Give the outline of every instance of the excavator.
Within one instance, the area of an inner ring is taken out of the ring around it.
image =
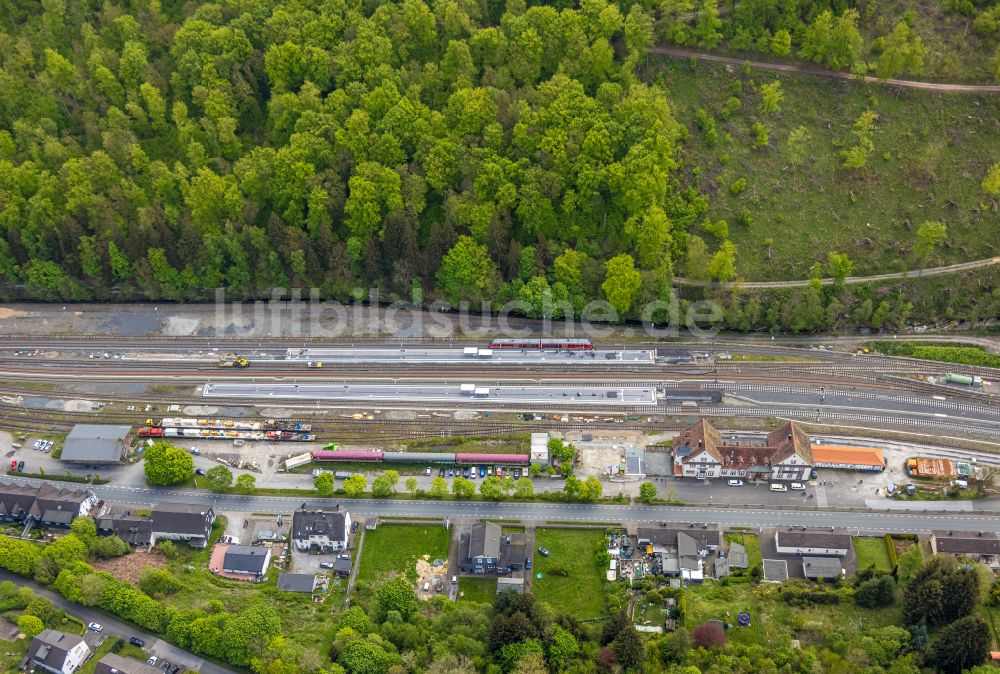
[[[218,364],[219,367],[235,367],[244,368],[249,366],[251,364],[244,357],[233,354],[228,354],[225,360],[220,361]]]

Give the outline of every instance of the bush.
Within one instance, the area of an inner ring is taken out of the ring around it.
[[[694,628],[691,632],[691,637],[692,641],[696,647],[703,648],[719,647],[725,644],[727,640],[723,626],[716,622],[706,622]]]
[[[730,191],[732,195],[737,195],[745,191],[747,184],[746,178],[739,178],[730,185]]]
[[[865,608],[876,608],[891,605],[895,600],[895,583],[890,575],[882,575],[861,583],[855,591],[855,603]]]

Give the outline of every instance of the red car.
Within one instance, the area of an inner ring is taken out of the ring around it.
[[[11,461],[11,465],[10,470],[15,471],[17,468],[18,463],[16,459]]]

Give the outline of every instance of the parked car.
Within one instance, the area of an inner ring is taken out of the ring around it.
[[[799,482],[793,482],[789,485],[792,490],[804,490],[806,489],[805,485]]]
[[[444,467],[440,467],[438,472],[438,476],[443,478],[446,474],[446,470]]]
[[[776,492],[786,492],[788,489],[786,485],[779,483],[771,483],[769,487],[771,491]]]
[[[195,470],[195,475],[202,476],[206,475],[204,469],[201,469],[199,468]]]
[[[740,487],[744,484],[742,480],[738,479],[731,479],[729,480],[728,481],[728,485],[731,486],[736,487]]]
[[[549,550],[543,547],[539,547],[538,550],[539,554],[543,556],[544,557],[548,557],[550,554]]]
[[[18,463],[19,462],[15,459],[11,461],[10,471],[11,470],[17,470]]]
[[[514,471],[514,478],[516,479],[520,479],[521,475],[521,469],[519,468],[515,468]]]
[[[180,666],[175,664],[175,665],[171,666],[169,670],[168,674],[177,674],[180,670]]]
[[[493,466],[488,466],[487,469],[487,475],[492,476],[494,475],[494,470]]]
[[[503,473],[503,470],[501,466],[496,466],[495,469],[495,475],[498,477],[502,477]]]
[[[469,478],[470,474],[470,469],[467,467],[465,467],[462,472],[463,477],[465,478]]]
[[[427,467],[425,470],[425,474],[426,476],[430,476],[432,473],[432,469],[431,467]]]
[[[129,639],[129,643],[140,648],[144,647],[144,640],[134,636]]]
[[[486,467],[484,466],[480,466],[479,471],[479,476],[481,477],[485,477],[487,472]]]
[[[18,472],[22,472],[23,471],[25,466],[25,462],[22,460],[18,462],[17,466],[17,470]]]
[[[351,532],[354,533],[358,531],[359,526],[360,522],[356,520],[352,522],[351,528]]]
[[[33,449],[38,450],[41,448],[43,440],[35,440],[33,444]]]
[[[156,656],[152,656],[146,661],[148,665],[155,666],[158,660]]]
[[[455,473],[455,469],[453,468],[449,468],[447,472],[447,476],[450,477],[454,477]]]
[[[92,630],[96,632],[100,632],[103,630],[103,626],[98,623],[94,622],[90,622],[88,625],[88,629]]]
[[[319,566],[324,569],[332,569],[335,565],[331,562],[321,562]]]
[[[531,570],[532,568],[532,560],[529,556],[529,558],[526,558],[525,563],[525,567],[524,565],[525,570]]]

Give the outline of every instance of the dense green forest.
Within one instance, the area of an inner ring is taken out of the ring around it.
[[[645,302],[670,296],[674,273],[711,280],[733,280],[741,253],[697,176],[702,157],[691,154],[689,126],[678,122],[669,85],[647,67],[647,53],[656,42],[673,41],[709,48],[753,28],[754,43],[787,30],[794,56],[846,68],[874,47],[857,34],[867,17],[841,0],[631,3],[594,0],[528,6],[523,0],[487,3],[458,0],[388,2],[233,0],[219,2],[0,0],[0,277],[3,297],[15,299],[210,299],[214,288],[226,285],[230,297],[267,297],[273,287],[316,287],[327,297],[346,299],[377,286],[384,298],[521,301],[526,315],[542,315],[546,299],[579,309],[590,300],[606,298],[623,317],[637,317]],[[874,146],[868,137],[876,117],[864,112],[854,124],[855,145],[832,153],[848,173],[863,167]],[[775,114],[782,97],[780,85],[761,83],[752,90],[769,101],[759,114]],[[915,36],[909,35],[891,69],[914,69]],[[833,306],[830,324],[869,325],[870,319]],[[785,325],[764,318],[730,321],[750,329]],[[767,127],[755,121],[756,147],[766,152]],[[819,329],[820,321],[809,320],[788,329]],[[985,209],[997,202],[984,180]],[[737,179],[727,188],[735,196],[748,184]],[[930,251],[945,237],[931,230]],[[976,168],[975,190],[989,166]],[[818,249],[813,260],[826,261],[829,250]],[[725,302],[738,309],[743,299],[726,296]]]

